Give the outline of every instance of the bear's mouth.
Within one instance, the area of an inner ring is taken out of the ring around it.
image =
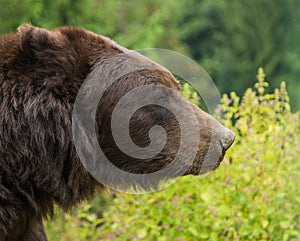
[[[222,150],[221,154],[217,160],[216,162],[215,160],[209,163],[205,163],[205,164],[200,161],[196,161],[192,167],[183,175],[194,175],[196,176],[206,174],[215,170],[219,167],[224,158],[226,153],[226,149],[222,148]]]
[[[222,154],[215,165],[213,166],[212,171],[216,170],[220,165],[223,160],[226,153],[225,149],[224,151],[223,149]]]

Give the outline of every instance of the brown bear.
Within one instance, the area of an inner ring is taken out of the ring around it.
[[[72,113],[77,94],[87,76],[101,63],[111,57],[120,54],[125,54],[127,50],[105,37],[76,27],[62,27],[51,31],[26,24],[19,27],[18,32],[1,36],[0,41],[0,114],[0,241],[47,241],[42,221],[53,214],[53,205],[57,204],[65,210],[92,196],[96,190],[103,189],[104,185],[100,183],[87,170],[80,160],[73,141],[72,122]],[[149,130],[156,124],[165,128],[166,138],[165,144],[158,154],[150,158],[138,158],[128,155],[118,148],[114,140],[111,128],[113,110],[121,97],[134,88],[144,86],[163,86],[173,90],[176,95],[181,96],[179,83],[169,71],[161,69],[144,69],[130,72],[122,76],[105,91],[97,107],[96,122],[97,139],[104,153],[112,164],[124,171],[137,174],[153,173],[163,168],[171,162],[179,148],[181,135],[178,122],[172,113],[157,105],[149,105],[137,110],[130,120],[129,131],[133,142],[138,146],[144,147],[150,144]],[[181,175],[196,175],[210,171],[218,167],[226,151],[234,140],[234,134],[216,121],[209,115],[188,101],[179,101],[178,108],[191,108],[194,112],[201,130],[201,138],[192,164]],[[204,158],[208,151],[209,146],[213,146],[215,160],[204,164]],[[192,122],[189,116],[186,116],[186,123]],[[191,150],[184,150],[187,154]]]

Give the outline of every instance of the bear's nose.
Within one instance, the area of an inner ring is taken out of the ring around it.
[[[235,135],[231,130],[227,129],[224,136],[221,141],[224,149],[227,150],[233,143],[235,139]]]

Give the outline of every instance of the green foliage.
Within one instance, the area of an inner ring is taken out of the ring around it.
[[[92,207],[101,203],[85,204],[76,214],[62,216],[54,223],[48,226],[48,232],[54,241],[76,240],[80,241],[93,240],[145,240],[166,241],[173,240],[177,241],[210,240],[255,240],[294,241],[299,240],[300,234],[300,178],[299,174],[300,136],[299,114],[290,113],[289,100],[284,81],[273,93],[266,93],[267,84],[263,69],[259,69],[254,89],[248,89],[241,99],[234,91],[229,95],[224,95],[216,115],[225,125],[233,129],[237,135],[237,139],[234,145],[228,152],[225,159],[219,169],[204,178],[188,176],[179,179],[172,185],[166,189],[156,193],[139,195],[119,194],[108,201],[112,203],[99,218],[95,216],[95,210],[91,211]],[[183,85],[183,91],[186,96],[192,96],[189,86]]]
[[[108,193],[103,193],[88,203],[83,203],[78,209],[74,210],[70,213],[65,213],[57,208],[54,218],[46,223],[46,228],[48,235],[49,240],[54,241],[72,241],[89,240],[93,241],[96,240],[95,237],[94,231],[98,230],[102,223],[102,213],[105,208],[112,202],[112,194],[108,195]]]
[[[73,25],[85,28],[112,38],[124,46],[132,49],[157,47],[175,50],[184,54],[188,54],[198,61],[213,78],[222,93],[234,90],[240,95],[255,82],[250,76],[259,66],[263,66],[269,74],[268,82],[273,89],[282,81],[287,79],[292,108],[300,109],[300,88],[298,77],[300,73],[300,49],[299,45],[300,33],[299,23],[300,19],[300,0],[251,0],[233,0],[229,1],[211,0],[184,0],[180,1],[166,0],[162,1],[158,0],[146,1],[133,0],[129,1],[111,0],[23,0],[21,5],[19,0],[0,0],[0,33],[14,31],[22,23],[29,22],[41,27],[52,28],[64,25]]]
[[[194,59],[198,60],[213,78],[221,92],[229,92],[233,89],[240,94],[253,84],[252,74],[259,66],[263,66],[269,74],[269,83],[272,88],[279,85],[281,81],[288,80],[292,103],[293,107],[299,109],[300,105],[299,97],[300,89],[298,77],[300,73],[300,53],[299,42],[300,32],[298,26],[300,16],[299,11],[300,2],[296,0],[279,1],[267,0],[233,0],[229,1],[209,0],[186,0],[186,5],[187,10],[184,15],[179,24],[183,41],[188,43],[191,47],[190,52]]]
[[[15,31],[19,25],[26,22],[30,22],[35,25],[51,29],[65,25],[72,25],[82,27],[94,32],[108,36],[121,44],[129,48],[144,48],[155,47],[168,48],[176,46],[177,50],[184,49],[184,45],[180,41],[178,33],[176,30],[175,17],[181,14],[180,8],[182,7],[180,3],[173,5],[171,0],[167,0],[162,2],[157,0],[141,2],[137,0],[126,1],[118,0],[109,1],[107,0],[42,0],[38,1],[32,0],[24,0],[21,5],[19,0],[0,0],[0,33]]]
[[[183,95],[193,103],[194,103],[194,104],[199,106],[200,104],[199,99],[200,101],[200,98],[198,94],[191,85],[186,82],[182,84],[182,87],[181,91]]]

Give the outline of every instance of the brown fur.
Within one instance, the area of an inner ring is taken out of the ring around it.
[[[43,218],[53,214],[53,207],[55,203],[63,208],[68,209],[83,200],[92,196],[97,189],[102,189],[103,185],[96,182],[85,169],[78,158],[72,139],[71,118],[73,106],[77,93],[84,80],[94,67],[98,63],[109,57],[122,53],[122,50],[112,44],[104,38],[78,28],[70,27],[65,27],[49,31],[26,24],[20,27],[17,33],[0,36],[0,45],[0,150],[0,241],[43,241],[47,240],[42,223]],[[180,93],[178,83],[170,73],[158,70],[144,70],[127,74],[117,81],[106,92],[98,107],[97,116],[98,137],[99,141],[109,159],[118,167],[134,173],[149,173],[160,169],[170,162],[176,153],[179,144],[180,136],[177,122],[172,114],[160,107],[148,106],[138,111],[132,119],[130,128],[133,141],[138,145],[145,146],[149,143],[148,130],[155,124],[161,125],[166,129],[168,136],[168,141],[162,152],[150,160],[140,160],[128,157],[117,148],[114,142],[109,128],[111,113],[119,98],[129,90],[141,85],[154,84],[165,85]],[[201,166],[201,161],[207,150],[211,138],[212,128],[207,124],[210,116],[193,105],[202,126],[202,141],[197,154],[198,159],[186,174],[192,173],[197,174]]]

